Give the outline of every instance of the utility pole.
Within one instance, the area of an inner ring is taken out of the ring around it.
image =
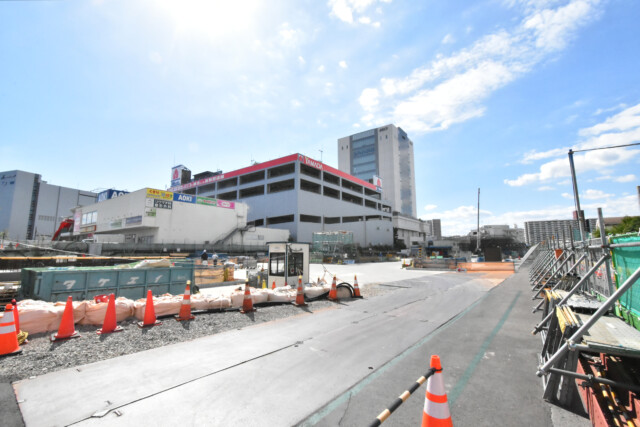
[[[476,251],[479,255],[480,251],[480,228],[479,224],[480,212],[480,188],[478,188],[477,207],[477,242]]]
[[[578,220],[580,233],[580,239],[583,245],[586,245],[585,240],[584,219],[584,215],[581,213],[579,197],[577,182],[573,157],[574,152],[571,148],[568,153],[569,160],[573,186],[576,214]]]

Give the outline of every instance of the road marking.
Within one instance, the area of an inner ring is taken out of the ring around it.
[[[492,341],[504,324],[521,294],[519,290],[510,305],[496,326],[484,341],[474,358],[468,367],[448,395],[449,400],[452,406],[453,405],[462,392],[464,388],[475,371],[479,363],[483,358],[488,348]]]
[[[299,424],[301,426],[312,426],[316,424],[329,414],[363,390],[367,385],[373,381],[400,362],[414,351],[428,342],[439,333],[444,331],[458,320],[464,316],[477,305],[489,296],[490,292],[486,292],[484,295],[455,316],[448,320],[436,329],[431,332],[425,337],[385,364],[348,390],[326,405],[318,411]]]

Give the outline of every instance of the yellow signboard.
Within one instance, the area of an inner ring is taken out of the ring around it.
[[[148,187],[146,196],[149,198],[159,199],[164,200],[173,200],[173,194],[174,193],[155,189],[149,189]]]

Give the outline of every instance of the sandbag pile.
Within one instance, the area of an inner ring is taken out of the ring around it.
[[[31,300],[21,300],[18,305],[21,330],[33,334],[56,331],[60,324],[65,307],[65,302],[50,302]],[[219,310],[242,307],[244,298],[244,286],[240,286],[232,290],[230,295],[215,296],[200,294],[193,294],[190,298],[192,310]],[[98,301],[73,301],[73,308],[74,322],[81,325],[90,325],[101,326],[104,321],[108,303]],[[297,289],[289,286],[283,286],[272,289],[249,288],[253,303],[257,304],[271,302],[289,303],[296,300]],[[120,322],[132,317],[143,321],[146,307],[146,299],[132,300],[119,296],[115,301],[116,313],[116,321]],[[155,315],[159,317],[179,314],[184,295],[164,294],[153,298]],[[319,284],[311,283],[303,286],[305,297],[312,299],[329,292],[331,286],[322,280]]]

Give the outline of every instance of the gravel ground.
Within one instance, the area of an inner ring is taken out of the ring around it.
[[[24,350],[21,354],[0,359],[0,383],[7,383],[64,369],[167,345],[191,340],[201,337],[300,314],[302,309],[290,304],[272,306],[258,307],[258,311],[250,314],[242,314],[238,311],[196,314],[196,320],[188,322],[179,322],[171,318],[160,319],[164,324],[144,329],[138,327],[135,318],[119,323],[125,331],[103,335],[95,334],[98,327],[87,325],[75,325],[82,337],[56,342],[50,342],[50,333],[29,336],[29,342],[20,347]],[[360,290],[365,299],[374,297],[393,290],[376,284],[370,284]],[[308,302],[308,310],[312,313],[335,305],[327,300]]]

